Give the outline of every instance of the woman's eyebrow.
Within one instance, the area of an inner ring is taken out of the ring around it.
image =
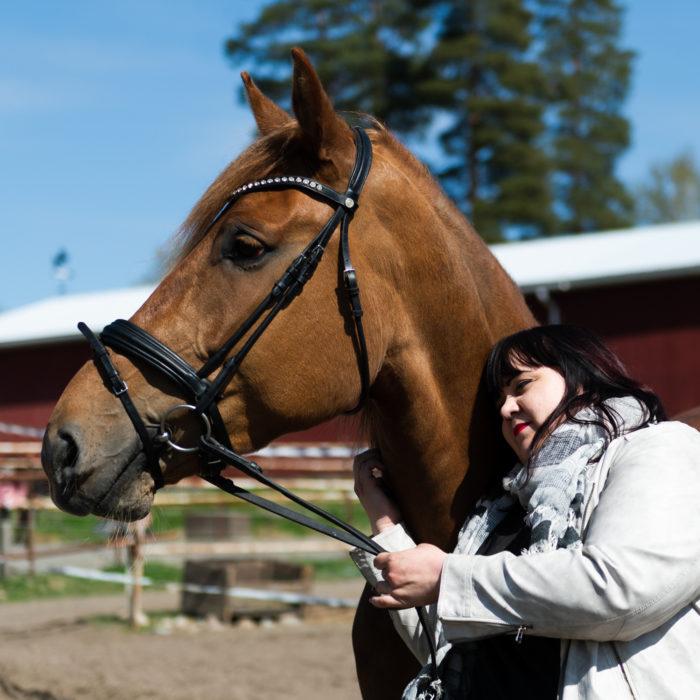
[[[524,370],[519,370],[521,371],[514,372],[501,387],[498,396],[498,403],[502,404],[504,400],[506,392],[511,385],[513,381],[523,374]]]
[[[509,386],[522,375],[528,370],[517,370],[519,371],[514,371],[510,376],[503,388],[505,388]]]

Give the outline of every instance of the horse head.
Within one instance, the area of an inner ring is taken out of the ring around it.
[[[344,191],[356,153],[351,128],[335,112],[312,67],[302,51],[294,51],[293,101],[295,119],[264,96],[245,72],[242,76],[261,137],[214,181],[185,222],[171,271],[131,320],[171,348],[194,367],[201,366],[240,324],[329,217],[330,205],[294,190],[252,192],[239,199],[213,227],[209,225],[232,191],[246,183],[289,174],[305,177]],[[323,260],[301,294],[271,324],[225,390],[219,406],[232,442],[240,453],[255,450],[285,432],[304,429],[352,407],[358,398],[359,384],[355,351],[348,329],[348,310],[339,294],[338,240],[334,237]],[[148,512],[154,491],[152,479],[145,470],[142,444],[117,400],[107,390],[91,361],[72,379],[53,412],[44,443],[43,462],[56,504],[78,515],[89,511],[135,519]],[[129,387],[139,413],[152,424],[180,399],[177,389],[151,369],[112,352],[112,358]],[[386,299],[381,280],[361,263],[363,294],[367,299],[364,322],[368,330],[370,371],[376,372],[385,352],[381,310]],[[370,258],[369,231],[374,233],[373,254],[389,256],[371,203],[362,205],[352,225],[353,255],[358,261]],[[172,453],[164,457],[163,471],[167,484],[198,471],[198,460]],[[196,424],[179,426],[184,433],[196,430]]]
[[[425,535],[435,540],[439,530],[453,532],[466,502],[455,508],[451,502],[466,477],[470,428],[474,426],[479,378],[485,355],[495,338],[532,322],[519,294],[496,261],[421,166],[384,128],[374,122],[370,134],[375,158],[348,233],[360,283],[371,392],[363,413],[387,460],[412,471],[412,478],[397,484],[399,500],[410,502],[412,489],[425,495],[441,491],[446,521],[435,516]],[[232,193],[247,183],[293,174],[344,192],[357,155],[352,129],[335,111],[306,55],[295,49],[292,95],[293,118],[262,94],[245,72],[242,77],[261,136],[212,183],[183,225],[171,270],[131,320],[195,367],[203,366],[250,314],[334,212],[328,202],[294,189],[250,191],[220,212]],[[301,292],[267,327],[222,393],[218,406],[231,442],[238,452],[252,452],[284,433],[305,429],[354,407],[362,390],[351,310],[342,293],[339,237],[332,237],[318,267]],[[54,501],[64,510],[132,519],[143,517],[151,508],[155,487],[140,440],[117,399],[108,389],[91,361],[74,376],[56,406],[46,432],[42,456]],[[183,397],[176,386],[148,365],[113,351],[110,358],[127,384],[136,408],[146,423],[156,424]],[[166,484],[198,472],[202,465],[197,458],[169,451],[160,458]],[[195,416],[176,416],[178,441],[195,440],[200,426]]]

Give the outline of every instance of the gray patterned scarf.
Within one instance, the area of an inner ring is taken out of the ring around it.
[[[589,465],[600,458],[609,443],[608,433],[599,425],[567,421],[555,429],[529,465],[518,464],[503,480],[504,494],[494,500],[480,499],[473,514],[462,527],[454,553],[475,555],[517,500],[526,512],[525,521],[531,531],[530,547],[522,554],[534,554],[562,548],[579,549],[582,545],[582,517]],[[468,661],[459,654],[441,654],[445,662],[440,664],[440,680],[432,681],[428,665],[404,690],[403,700],[447,700],[468,697]],[[614,417],[618,435],[623,435],[647,423],[650,418],[646,407],[632,396],[608,399],[604,404]],[[576,413],[575,419],[583,421],[606,420],[591,407]]]
[[[527,466],[518,465],[503,481],[504,490],[519,501],[526,512],[525,520],[531,531],[531,544],[526,553],[530,554],[564,548],[581,548],[582,508],[585,494],[587,473],[590,464],[601,457],[609,441],[607,431],[600,425],[567,421],[555,429],[539,451]],[[618,434],[622,435],[645,424],[649,419],[647,408],[632,396],[606,400],[605,405],[614,418]],[[601,419],[612,428],[602,414],[598,415],[592,408],[585,408],[575,415],[576,420],[588,421]]]

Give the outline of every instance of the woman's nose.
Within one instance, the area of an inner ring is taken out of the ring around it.
[[[500,408],[500,414],[503,419],[509,419],[512,415],[517,409],[517,402],[514,396],[510,395],[511,396],[506,396]]]

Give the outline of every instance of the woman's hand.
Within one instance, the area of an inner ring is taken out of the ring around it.
[[[404,608],[422,606],[437,602],[438,598],[441,573],[446,553],[433,545],[427,544],[420,544],[414,548],[397,552],[383,552],[374,559],[374,565],[382,571],[384,581],[378,583],[374,588],[379,595],[370,598],[370,602],[375,606],[381,608]]]
[[[380,459],[378,450],[368,450],[357,455],[353,461],[354,486],[355,492],[369,519],[374,535],[392,527],[400,521],[400,514],[396,505],[387,495],[381,484],[383,465]]]

